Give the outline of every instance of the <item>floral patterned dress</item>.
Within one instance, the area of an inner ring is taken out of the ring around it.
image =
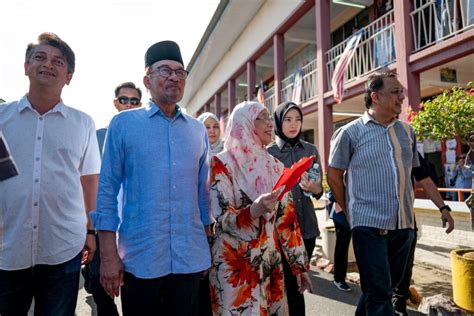
[[[250,216],[250,208],[252,201],[234,181],[229,169],[219,158],[222,154],[212,158],[211,197],[211,205],[216,221],[215,233],[212,245],[212,254],[213,260],[210,275],[212,310],[214,315],[288,315],[288,309],[284,285],[284,279],[280,251],[284,254],[295,275],[309,270],[308,259],[304,247],[292,201],[287,193],[279,205],[276,212],[254,219]]]

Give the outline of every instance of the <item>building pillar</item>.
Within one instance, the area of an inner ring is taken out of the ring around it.
[[[252,60],[247,62],[247,99],[248,101],[252,101],[254,99],[255,95],[256,75],[256,65],[255,61],[252,61]]]
[[[218,93],[216,93],[214,97],[215,105],[215,113],[218,118],[220,118],[222,114],[221,101],[221,95],[218,91]]]
[[[325,171],[327,170],[330,146],[330,141],[332,134],[333,124],[332,105],[325,105],[324,100],[324,92],[328,91],[327,74],[327,57],[326,53],[330,47],[330,0],[316,0],[315,3],[316,26],[315,24],[317,49],[316,53],[317,69],[317,91],[318,113],[318,132],[319,144],[318,148],[322,167]]]
[[[208,103],[206,103],[204,109],[205,112],[210,112],[210,104]]]
[[[411,71],[409,63],[409,58],[413,49],[413,36],[410,19],[411,1],[399,0],[394,0],[394,22],[396,26],[394,33],[395,48],[398,79],[406,90],[406,97],[403,103],[400,119],[406,121],[409,109],[418,110],[418,106],[421,100],[420,85],[420,78],[419,73],[415,73]]]
[[[273,38],[274,62],[274,83],[275,103],[275,107],[281,103],[282,103],[281,91],[282,87],[282,81],[284,77],[284,34],[275,34]]]
[[[229,115],[233,110],[236,104],[236,83],[234,79],[232,79],[228,81],[228,102],[229,102],[228,106],[229,110]]]

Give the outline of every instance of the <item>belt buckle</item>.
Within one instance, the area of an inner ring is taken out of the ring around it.
[[[388,235],[388,230],[384,229],[379,229],[379,235]]]

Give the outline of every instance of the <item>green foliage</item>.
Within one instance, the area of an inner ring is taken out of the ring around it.
[[[429,138],[435,140],[443,140],[452,138],[458,135],[465,141],[469,133],[474,131],[474,85],[469,81],[467,90],[461,87],[454,87],[450,90],[446,90],[441,94],[432,99],[421,104],[419,112],[411,111],[408,116],[408,120],[414,129],[418,138],[422,139]]]

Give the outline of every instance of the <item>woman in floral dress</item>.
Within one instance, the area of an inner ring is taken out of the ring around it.
[[[280,248],[285,256],[297,280],[301,294],[306,289],[311,290],[311,282],[308,275],[309,264],[290,195],[286,194],[280,202],[276,201],[279,192],[271,190],[283,169],[283,165],[266,151],[265,146],[271,142],[273,125],[267,109],[257,102],[245,102],[237,105],[230,117],[224,143],[224,151],[212,159],[211,194],[211,205],[216,221],[215,233],[212,245],[213,262],[210,274],[212,308],[214,315],[288,315]]]

